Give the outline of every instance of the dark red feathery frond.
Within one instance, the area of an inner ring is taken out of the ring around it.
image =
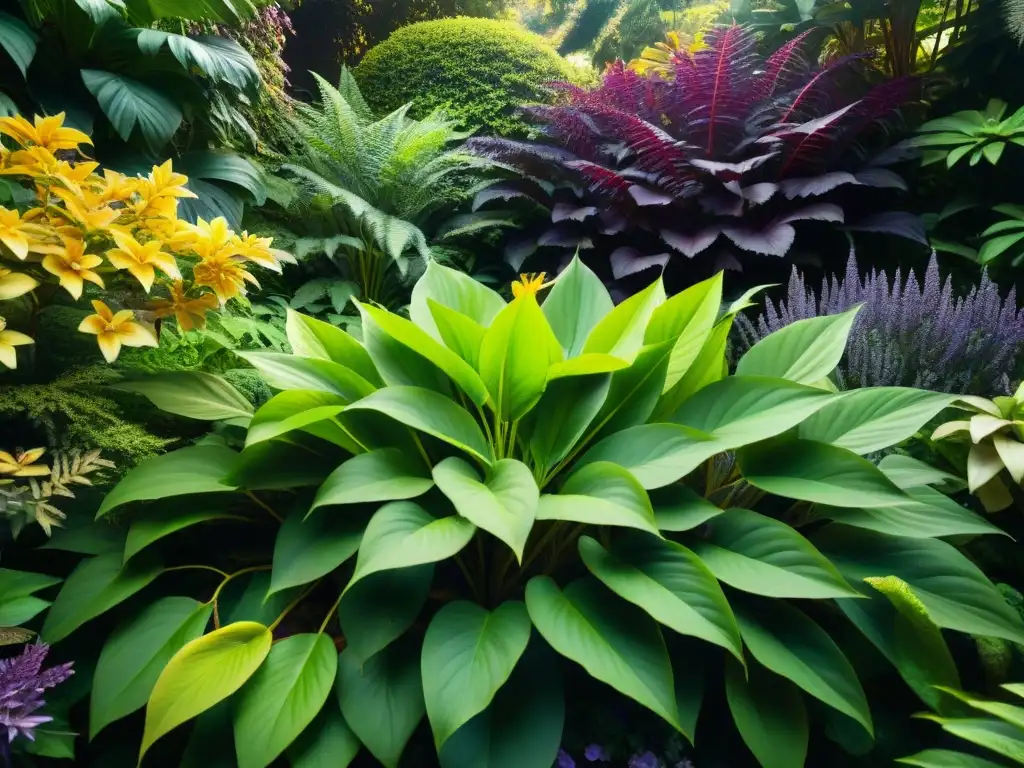
[[[808,75],[812,67],[811,61],[804,51],[804,45],[810,35],[818,30],[810,29],[794,38],[780,48],[767,59],[754,84],[754,89],[760,99],[766,99],[791,89],[797,85],[800,80]]]
[[[836,103],[850,102],[848,98],[844,99],[842,94],[834,89],[834,78],[843,72],[845,68],[856,62],[872,56],[869,52],[842,57],[833,61],[825,68],[817,72],[793,93],[793,97],[780,118],[781,123],[797,122],[810,116],[819,115],[835,108]]]
[[[615,197],[621,197],[627,194],[632,183],[618,174],[613,170],[589,161],[579,160],[565,164],[570,168],[578,172],[588,183],[591,190],[597,192],[603,192]]]
[[[660,182],[666,187],[673,188],[695,178],[689,169],[689,155],[673,137],[660,128],[631,114],[605,107],[592,109],[592,113],[606,135],[623,141],[633,157],[636,167],[651,173],[658,174]]]
[[[534,120],[546,124],[545,133],[549,136],[558,140],[574,154],[591,157],[599,152],[598,144],[601,140],[600,132],[594,122],[584,110],[575,106],[542,106],[523,107],[523,112]]]
[[[647,79],[632,70],[628,69],[622,60],[616,60],[607,67],[600,86],[594,91],[588,94],[587,99],[588,105],[603,105],[627,111],[634,112],[642,101],[642,95],[647,86]]]
[[[829,114],[793,127],[787,127],[769,137],[788,149],[785,162],[781,164],[775,178],[784,179],[803,169],[821,167],[830,153],[840,127],[842,118],[857,105],[849,105]]]

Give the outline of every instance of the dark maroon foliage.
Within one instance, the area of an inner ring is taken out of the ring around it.
[[[862,57],[849,57],[820,68],[814,61],[807,34],[795,38],[766,59],[757,52],[757,38],[750,29],[735,25],[708,33],[703,51],[676,54],[673,77],[641,76],[618,62],[608,67],[601,85],[591,91],[563,85],[560,105],[526,108],[544,139],[532,143],[480,137],[469,142],[473,151],[516,170],[522,178],[503,181],[479,193],[475,208],[527,198],[549,210],[549,224],[525,242],[521,237],[506,253],[515,269],[536,251],[562,256],[579,248],[587,261],[606,265],[616,280],[650,267],[701,256],[705,268],[738,267],[745,253],[781,257],[789,253],[802,222],[820,222],[849,231],[880,231],[926,242],[916,217],[887,208],[891,190],[906,190],[903,180],[870,153],[887,145],[885,121],[892,122],[899,107],[913,97],[917,81],[901,79],[868,89],[860,76]]]

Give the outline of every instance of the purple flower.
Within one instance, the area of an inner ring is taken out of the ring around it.
[[[21,655],[10,659],[0,660],[0,736],[6,728],[6,743],[11,743],[19,734],[34,741],[32,730],[37,726],[50,721],[51,717],[31,714],[44,706],[42,692],[61,683],[73,674],[71,662],[43,670],[42,666],[49,649],[47,645],[37,643],[25,646]]]
[[[557,768],[576,768],[574,759],[563,749],[559,749],[557,760]]]
[[[628,764],[628,768],[660,768],[660,762],[656,756],[650,750],[640,755],[635,755],[631,757]]]
[[[611,758],[610,752],[598,744],[594,743],[586,747],[584,754],[584,756],[588,762],[610,762]]]

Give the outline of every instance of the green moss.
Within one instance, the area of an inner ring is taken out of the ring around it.
[[[355,76],[365,98],[374,110],[386,113],[412,101],[411,117],[421,118],[439,107],[468,128],[477,128],[483,133],[523,137],[529,128],[516,111],[520,105],[546,100],[543,84],[554,81],[582,81],[589,76],[570,64],[540,37],[511,22],[460,17],[414,24],[399,29],[386,40],[369,51],[355,70]]]
[[[223,377],[246,397],[254,407],[258,408],[272,397],[272,392],[263,379],[255,369],[231,369],[223,372]]]

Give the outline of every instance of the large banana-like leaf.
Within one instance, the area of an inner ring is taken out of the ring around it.
[[[155,89],[129,77],[100,70],[83,69],[80,74],[87,88],[97,100],[101,109],[122,139],[127,142],[137,126],[150,149],[156,153],[167,145],[182,122],[183,116],[177,104]]]
[[[23,76],[25,76],[29,65],[34,57],[38,38],[32,30],[20,19],[0,11],[0,45],[17,65]]]

